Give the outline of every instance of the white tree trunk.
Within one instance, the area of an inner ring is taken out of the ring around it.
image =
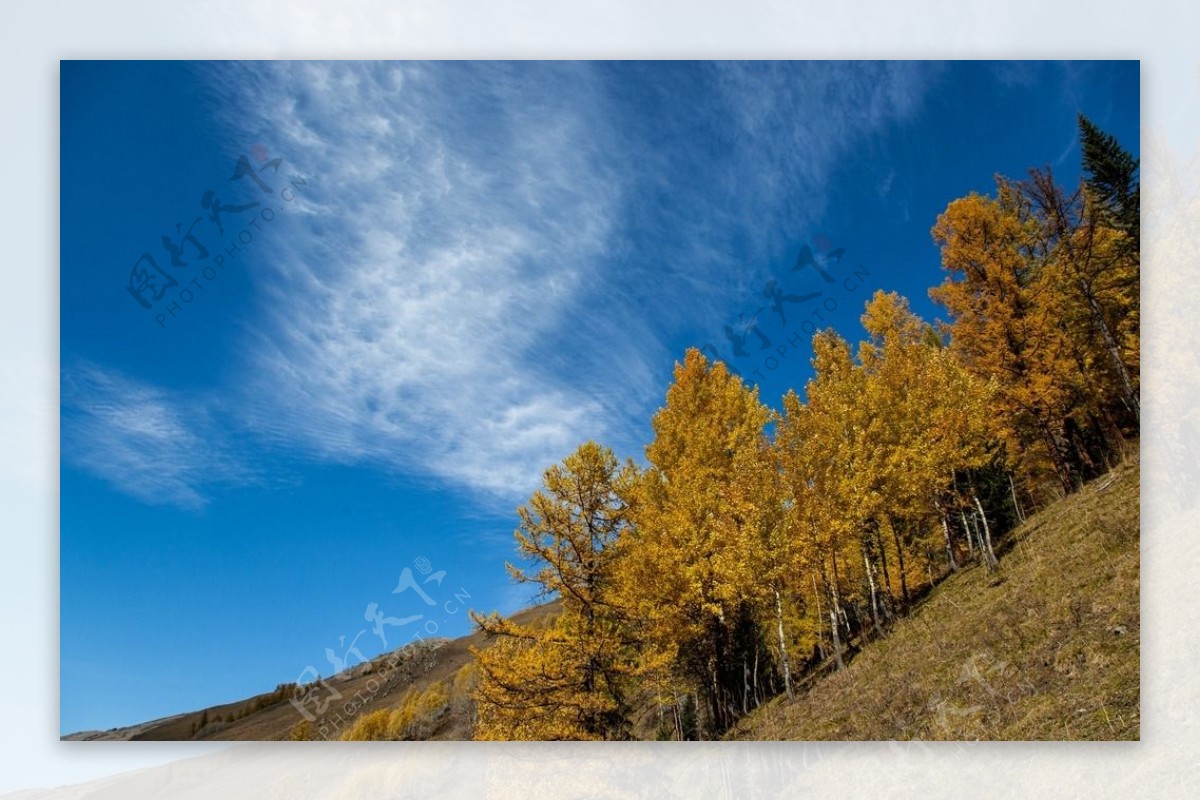
[[[882,637],[880,606],[876,584],[866,544],[864,543],[862,549],[862,553],[865,570],[869,585],[872,616],[877,637]]]
[[[822,607],[821,597],[816,580],[816,573],[810,573],[813,585],[813,593],[818,608],[817,620],[822,619],[824,615]],[[818,625],[817,632],[817,646],[821,661],[825,659],[825,652],[823,638]]]
[[[829,613],[831,621],[831,628],[834,653],[837,665],[839,670],[844,670],[845,666],[841,652],[838,615],[835,608],[831,608]]]
[[[954,556],[953,547],[946,516],[943,512],[941,518],[942,528],[944,535],[947,556],[949,565],[952,572],[958,572],[958,565]]]
[[[790,675],[790,671],[788,654],[786,646],[781,599],[780,591],[776,587],[774,591],[775,596],[777,617],[777,630],[786,692],[790,700],[794,698]]]
[[[1023,524],[1025,521],[1025,517],[1022,509],[1021,508],[1016,495],[1012,474],[1010,472],[1008,476],[1014,509],[1017,515],[1019,522]]]
[[[989,571],[994,570],[998,565],[998,561],[994,553],[990,533],[990,528],[980,501],[977,495],[973,494],[973,499],[981,521],[984,535],[981,541],[981,548],[984,552],[988,565]]]

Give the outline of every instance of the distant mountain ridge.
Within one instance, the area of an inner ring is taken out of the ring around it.
[[[404,646],[322,680],[322,698],[329,701],[322,714],[309,721],[291,701],[295,696],[294,685],[284,683],[271,692],[129,726],[100,731],[83,731],[61,736],[62,741],[179,740],[221,741],[249,741],[302,739],[339,739],[357,720],[370,713],[393,708],[409,692],[421,692],[441,682],[446,682],[474,661],[468,648],[485,646],[483,634],[475,633],[457,639],[431,638]],[[459,698],[437,717],[436,725],[422,739],[453,740],[471,739],[471,719],[463,699]],[[514,618],[528,624],[552,615],[557,605],[552,602],[521,611]],[[305,705],[311,715],[319,706]],[[353,712],[345,711],[353,703]]]

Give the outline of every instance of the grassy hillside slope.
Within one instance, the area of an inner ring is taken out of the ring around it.
[[[1139,650],[1139,465],[1135,459],[1036,515],[1006,538],[999,572],[989,575],[980,566],[967,569],[936,586],[918,610],[894,627],[883,640],[867,645],[844,671],[815,679],[791,702],[779,697],[744,719],[729,735],[729,739],[764,740],[989,739],[993,740],[1140,739]]]

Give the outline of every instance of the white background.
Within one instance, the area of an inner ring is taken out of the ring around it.
[[[885,797],[1200,796],[1200,686],[1194,666],[1200,652],[1196,590],[1200,529],[1196,505],[1198,344],[1193,327],[1198,269],[1200,90],[1196,43],[1200,4],[1084,2],[860,2],[828,7],[826,2],[433,2],[192,2],[6,3],[0,7],[0,83],[3,87],[0,291],[0,566],[0,793],[122,797],[403,796],[849,796]],[[1144,182],[1142,743],[846,744],[283,744],[59,743],[58,738],[58,230],[58,59],[113,58],[234,58],[1126,58],[1142,60],[1142,149]]]

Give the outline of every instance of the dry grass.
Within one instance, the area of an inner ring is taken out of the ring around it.
[[[999,572],[990,576],[980,567],[966,570],[937,586],[922,606],[880,641],[867,646],[846,670],[819,680],[793,703],[778,698],[744,720],[730,735],[731,739],[870,740],[890,739],[1009,740],[1137,740],[1140,736],[1139,653],[1139,466],[1136,458],[1030,519],[1006,540]]]

